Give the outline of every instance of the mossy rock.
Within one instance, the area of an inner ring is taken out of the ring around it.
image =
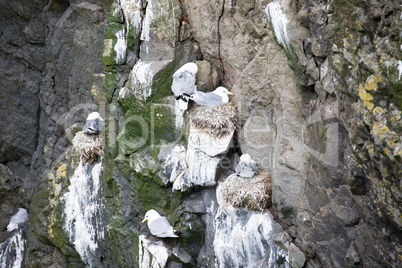
[[[123,23],[124,21],[124,17],[122,11],[119,6],[118,1],[113,1],[108,14],[107,21],[109,23],[113,22],[118,23]]]
[[[118,136],[118,140],[121,153],[127,155],[135,152],[145,147],[150,146],[154,147],[157,150],[158,146],[163,143],[167,143],[175,141],[176,135],[175,136],[174,116],[172,112],[173,107],[166,101],[158,103],[148,103],[143,106],[136,101],[134,96],[122,100],[123,106],[129,108],[125,114],[125,126]],[[153,156],[157,156],[158,152],[156,150]]]
[[[117,55],[115,50],[114,49],[118,39],[116,35],[118,32],[125,31],[124,26],[125,25],[117,23],[111,22],[113,23],[108,23],[105,28],[105,37],[104,42],[103,57],[103,61],[104,65],[109,66],[115,65],[117,64],[116,59]]]
[[[123,222],[122,222],[117,218],[113,218],[109,223],[107,232],[110,238],[110,242],[112,253],[114,260],[118,265],[118,267],[139,267],[138,259],[139,245],[139,239],[138,235],[135,230],[130,229],[125,227]]]
[[[180,2],[172,1],[157,0],[151,3],[154,3],[153,10],[154,14],[160,14],[153,18],[150,24],[150,32],[153,30],[154,38],[158,40],[162,40],[166,43],[173,47],[177,46],[178,40],[178,34],[180,25],[181,15],[181,9],[179,3]]]
[[[179,243],[192,257],[196,259],[201,248],[204,242],[205,231],[205,227],[202,221],[198,216],[194,214],[185,213],[180,217],[182,226],[181,232],[182,232],[179,239]]]
[[[74,148],[70,147],[63,155],[59,157],[56,163],[51,170],[47,173],[46,178],[41,181],[34,193],[30,208],[30,214],[34,216],[31,221],[30,225],[31,231],[28,240],[28,254],[30,257],[30,262],[40,262],[40,257],[41,248],[35,248],[38,246],[43,247],[48,244],[58,247],[66,257],[69,263],[74,263],[79,267],[85,267],[74,247],[69,241],[68,235],[64,231],[63,226],[64,222],[62,216],[62,203],[60,199],[68,189],[69,184],[69,179],[73,174],[75,169],[79,163],[80,157]],[[41,246],[36,243],[30,243],[30,240],[35,240],[35,236],[45,245]]]

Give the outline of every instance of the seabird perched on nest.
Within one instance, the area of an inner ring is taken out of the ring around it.
[[[102,132],[104,121],[100,114],[98,112],[94,112],[90,114],[89,114],[86,120],[86,122],[84,128],[84,133],[88,135],[97,135]]]
[[[184,110],[186,110],[188,105],[188,100],[189,96],[194,94],[197,88],[195,82],[196,84],[196,75],[198,71],[198,67],[195,63],[191,62],[185,64],[180,68],[173,74],[173,82],[171,88],[176,98],[179,102],[179,107]]]
[[[142,222],[148,221],[148,227],[152,235],[159,237],[177,237],[181,233],[180,232],[174,229],[170,224],[166,218],[162,216],[156,211],[152,209],[148,211],[147,211],[144,218]]]
[[[84,130],[76,133],[72,142],[74,146],[81,155],[82,165],[88,162],[91,164],[95,164],[98,160],[99,157],[103,157],[104,139],[102,133],[104,123],[103,119],[98,112],[94,112],[89,114],[85,123]]]
[[[232,95],[234,94],[230,92],[224,87],[221,86],[217,88],[212,92],[207,92],[207,93],[199,91],[194,91],[196,92],[192,95],[188,97],[199,105],[210,106],[217,106],[228,103],[229,101],[229,96],[227,95]]]
[[[236,170],[236,175],[243,177],[247,177],[250,178],[258,174],[259,173],[258,168],[258,167],[255,161],[250,158],[252,157],[248,154],[242,154],[240,158],[240,162],[236,167],[235,172]]]

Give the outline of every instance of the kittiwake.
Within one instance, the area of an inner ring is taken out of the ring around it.
[[[179,101],[179,108],[186,110],[188,106],[188,96],[194,94],[197,88],[195,82],[196,84],[196,75],[198,71],[198,67],[194,62],[190,62],[185,64],[180,68],[173,74],[173,80],[171,88],[175,96],[177,101]]]
[[[89,114],[86,120],[86,122],[84,128],[84,133],[89,135],[93,134],[97,134],[96,135],[102,132],[104,121],[100,114],[98,112],[94,112],[90,114]]]
[[[245,154],[241,155],[239,164],[236,167],[235,172],[236,170],[236,175],[243,177],[248,177],[250,178],[258,174],[258,167],[255,161],[250,158],[252,157],[248,154]]]
[[[181,233],[173,228],[165,217],[161,216],[158,212],[152,209],[148,211],[147,211],[144,218],[142,222],[148,221],[148,227],[152,235],[159,237],[177,237]]]
[[[221,86],[217,88],[212,92],[204,93],[206,92],[197,91],[192,95],[189,98],[193,100],[196,103],[200,105],[209,106],[217,106],[228,103],[229,99],[228,95],[234,95],[224,87]]]

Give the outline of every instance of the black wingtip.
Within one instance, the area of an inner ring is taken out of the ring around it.
[[[174,234],[179,236],[179,235],[183,233],[177,230],[173,230],[173,232]]]
[[[187,94],[183,93],[183,95],[180,95],[176,97],[176,100],[180,100],[180,99],[184,102],[188,102],[186,98],[183,96],[184,94],[190,96]]]

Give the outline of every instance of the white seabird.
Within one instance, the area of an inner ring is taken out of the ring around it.
[[[255,161],[250,158],[252,157],[248,154],[245,154],[241,155],[239,164],[236,167],[235,172],[236,170],[236,175],[243,177],[247,177],[250,178],[258,174],[258,167]]]
[[[206,92],[197,91],[192,95],[189,98],[199,105],[210,106],[217,106],[228,103],[229,99],[229,95],[234,95],[224,87],[221,86],[217,88],[212,92],[204,93]]]
[[[174,229],[170,224],[165,217],[161,216],[158,212],[152,209],[148,211],[147,211],[144,218],[142,222],[148,221],[148,227],[152,235],[159,237],[177,237],[180,232]]]
[[[171,88],[175,96],[177,101],[179,101],[179,107],[184,110],[186,110],[188,106],[188,96],[195,93],[197,88],[195,82],[196,84],[196,75],[198,71],[198,67],[194,62],[190,62],[185,64],[180,68],[173,74],[173,80]]]
[[[89,114],[86,120],[86,122],[84,128],[84,133],[89,135],[96,134],[96,135],[102,132],[104,121],[100,114],[98,112],[94,112],[90,114]]]

